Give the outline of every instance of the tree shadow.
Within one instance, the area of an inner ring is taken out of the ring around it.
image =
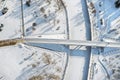
[[[75,23],[74,26],[79,26],[84,22],[84,18],[82,12],[81,12],[78,14],[72,19],[74,22]]]

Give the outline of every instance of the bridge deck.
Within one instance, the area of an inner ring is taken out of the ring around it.
[[[1,40],[0,43],[0,47],[4,46],[15,45],[17,43],[37,43],[42,44],[40,43],[45,44],[58,44],[67,45],[71,45],[75,46],[76,45],[87,46],[102,47],[120,47],[120,42],[101,42],[91,41],[87,41],[73,40],[69,40],[55,39],[48,39],[34,38],[17,38],[19,39],[15,39]]]
[[[30,43],[38,43],[51,44],[57,44],[70,45],[77,45],[90,46],[103,47],[120,47],[120,43],[118,42],[101,42],[89,41],[85,41],[73,40],[69,40],[55,39],[48,39],[34,38],[24,38],[26,44],[27,43],[29,42]]]

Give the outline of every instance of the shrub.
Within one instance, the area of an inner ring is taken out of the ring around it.
[[[29,1],[26,1],[26,4],[29,8],[31,1],[31,0],[27,0]]]
[[[6,12],[7,14],[8,8],[6,7],[2,9],[2,14],[4,15]]]
[[[2,31],[1,27],[0,29],[0,33]]]
[[[33,23],[32,26],[37,26],[37,23]]]
[[[42,7],[41,6],[40,10],[43,14],[45,11],[46,10]]]
[[[2,24],[0,24],[0,28],[4,27],[4,25]]]

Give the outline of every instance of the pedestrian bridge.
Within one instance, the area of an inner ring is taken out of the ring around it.
[[[74,40],[70,40],[56,39],[50,39],[36,38],[30,38],[24,37],[26,38],[20,38],[12,39],[4,40],[0,40],[0,47],[12,45],[15,45],[17,43],[31,43],[46,44],[59,44],[64,45],[79,46],[85,46],[100,47],[119,47],[120,49],[120,42],[106,42],[92,41],[86,41]]]
[[[24,42],[27,43],[37,43],[42,44],[40,43],[45,44],[56,44],[69,45],[73,46],[72,45],[74,46],[75,45],[78,46],[76,45],[87,46],[100,47],[120,47],[120,43],[118,42],[105,42],[91,41],[86,41],[74,40],[70,40],[56,39],[48,39],[34,38],[24,38]]]

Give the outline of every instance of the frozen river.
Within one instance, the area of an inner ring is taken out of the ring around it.
[[[68,14],[69,26],[69,38],[72,40],[89,40],[91,39],[90,26],[89,18],[87,10],[87,8],[85,0],[66,0],[65,3],[67,7]],[[89,65],[90,52],[91,53],[90,47],[78,46],[70,46],[70,50],[71,49],[69,58],[68,65],[66,73],[65,78],[64,80],[87,80],[87,77]]]

